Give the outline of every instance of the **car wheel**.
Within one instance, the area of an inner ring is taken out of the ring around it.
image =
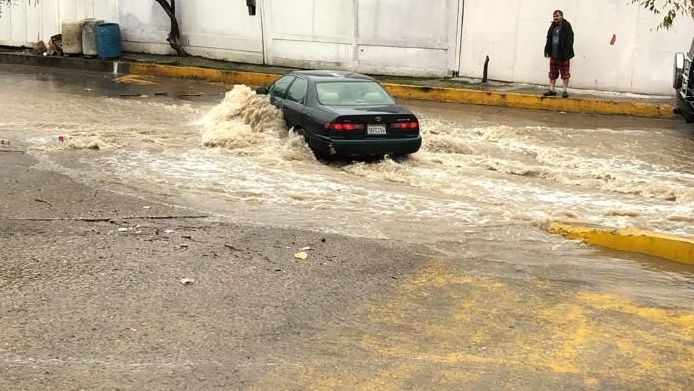
[[[320,160],[327,160],[331,158],[332,156],[329,152],[317,149],[312,147],[313,148],[311,148],[313,152],[315,157]]]
[[[681,111],[680,114],[682,116],[686,123],[690,123],[694,122],[694,116],[686,111]]]
[[[682,116],[686,123],[690,123],[694,122],[694,107],[689,106],[689,103],[685,101],[679,96],[678,97],[678,110],[680,115]]]

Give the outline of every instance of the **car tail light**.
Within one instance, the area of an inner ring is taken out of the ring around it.
[[[364,124],[342,123],[325,123],[324,125],[324,129],[336,131],[351,131],[362,130],[365,128]]]
[[[392,129],[400,129],[404,130],[411,129],[418,129],[419,126],[417,122],[413,121],[409,121],[411,122],[404,122],[392,123],[391,126]]]

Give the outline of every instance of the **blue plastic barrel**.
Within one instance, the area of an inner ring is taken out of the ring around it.
[[[96,26],[96,32],[97,54],[100,59],[115,59],[121,57],[122,53],[121,36],[119,26],[117,23],[104,23]]]

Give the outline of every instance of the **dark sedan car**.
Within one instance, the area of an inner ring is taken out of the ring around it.
[[[384,155],[401,156],[419,151],[422,141],[419,129],[419,122],[413,113],[397,104],[394,100],[373,78],[356,73],[332,71],[296,71],[284,75],[267,88],[261,88],[256,91],[261,94],[268,94],[272,103],[283,111],[286,123],[304,136],[311,149],[319,156],[335,155],[340,156]]]

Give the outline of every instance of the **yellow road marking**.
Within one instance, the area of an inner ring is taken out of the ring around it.
[[[115,81],[121,83],[141,85],[156,85],[157,83],[147,80],[143,78],[147,76],[139,75],[125,75],[115,79]]]
[[[335,327],[328,327],[309,342],[300,368],[285,368],[278,374],[269,373],[261,389],[290,382],[302,389],[323,390],[343,389],[384,390],[409,388],[484,389],[493,388],[501,375],[508,389],[524,385],[543,386],[578,384],[587,387],[629,388],[633,384],[647,384],[656,389],[684,389],[694,368],[694,315],[691,311],[652,307],[603,292],[567,289],[564,285],[543,281],[504,280],[449,271],[445,263],[426,265],[415,277],[405,280],[389,297],[365,304],[352,312],[353,316]]]

